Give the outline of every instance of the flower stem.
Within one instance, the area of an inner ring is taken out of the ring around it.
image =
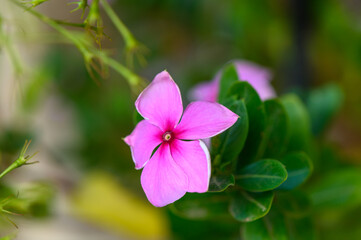
[[[37,152],[30,156],[28,155],[25,156],[27,150],[31,142],[31,139],[30,141],[26,140],[24,145],[17,160],[15,161],[7,168],[0,174],[0,179],[15,169],[20,167],[24,165],[27,165],[32,164],[37,162],[29,163],[28,164],[28,160],[29,160],[37,154]]]
[[[68,22],[60,20],[53,20],[54,22],[58,24],[63,25],[74,27],[84,28],[88,27],[87,24],[83,23],[78,23]],[[96,31],[96,32],[99,31],[99,28],[95,26],[90,26],[90,29]]]
[[[103,8],[115,26],[123,37],[123,38],[128,49],[131,49],[137,45],[137,42],[133,35],[128,29],[118,16],[116,14],[110,6],[107,1],[108,0],[100,0],[102,4]]]
[[[87,45],[65,28],[59,24],[65,24],[65,22],[59,22],[59,20],[54,20],[32,9],[25,6],[17,0],[9,0],[18,6],[29,12],[43,22],[47,24],[53,28],[61,34],[67,38],[77,47],[84,57],[86,66],[89,66],[89,63],[96,57],[112,68],[125,78],[128,82],[130,86],[135,94],[141,88],[145,86],[145,83],[142,78],[115,60],[95,50],[90,49],[88,45]],[[122,29],[122,34],[124,38],[128,43],[133,41],[136,44],[135,40],[129,31],[120,20],[113,11],[107,3],[102,1],[106,5],[112,20],[116,22],[116,25]],[[79,26],[81,25],[74,24],[69,23],[74,26],[76,25]]]
[[[112,68],[120,74],[127,78],[129,83],[131,86],[133,91],[136,91],[133,93],[139,93],[137,88],[141,89],[145,87],[146,85],[145,81],[142,78],[135,74],[127,68],[112,58],[105,57],[101,59],[103,60],[103,62]]]
[[[81,52],[85,51],[85,50],[81,43],[76,37],[72,36],[72,34],[64,28],[59,25],[56,21],[32,9],[25,6],[21,3],[16,0],[11,0],[11,2],[22,8],[28,12],[35,16],[40,20],[49,25],[63,35],[73,42],[79,49]]]

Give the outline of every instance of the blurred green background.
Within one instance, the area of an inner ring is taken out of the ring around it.
[[[53,30],[9,2],[0,7],[1,27],[7,39],[18,56],[23,73],[18,75],[3,37],[0,54],[0,168],[4,168],[17,157],[25,139],[33,139],[32,151],[40,150],[36,158],[41,163],[22,168],[10,174],[2,183],[4,188],[10,188],[22,198],[30,182],[35,185],[38,195],[47,197],[46,204],[39,204],[43,210],[27,210],[25,217],[11,217],[20,226],[19,231],[6,221],[0,223],[0,233],[9,234],[16,232],[20,240],[47,239],[50,233],[56,239],[200,239],[213,231],[212,239],[221,239],[225,232],[239,232],[237,223],[206,222],[185,220],[164,209],[156,209],[147,201],[140,185],[140,171],[135,171],[128,146],[121,140],[133,130],[134,103],[136,96],[132,95],[127,82],[115,72],[110,71],[106,78],[96,81],[89,76],[80,53],[71,45],[64,43]],[[197,83],[210,80],[223,65],[233,59],[249,60],[271,69],[274,75],[272,82],[278,93],[295,92],[308,103],[310,90],[330,84],[343,93],[335,104],[341,105],[338,114],[328,121],[326,130],[314,133],[322,149],[317,173],[348,164],[359,167],[361,163],[361,14],[361,2],[356,0],[283,1],[251,0],[212,1],[208,0],[112,0],[112,7],[139,41],[143,43],[148,49],[146,66],[136,65],[133,70],[150,82],[158,72],[167,69],[181,88],[184,103],[188,103],[187,91]],[[361,204],[357,203],[352,209],[338,205],[335,211],[320,211],[314,221],[319,239],[361,239]],[[62,0],[51,0],[33,9],[53,18],[81,22],[79,12],[69,13],[74,8]],[[113,54],[118,61],[125,62],[124,42],[109,20],[104,16],[104,32],[110,37],[103,39],[102,46]],[[311,120],[317,121],[317,113],[310,108]],[[309,181],[317,181],[317,176]]]

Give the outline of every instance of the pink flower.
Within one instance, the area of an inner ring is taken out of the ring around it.
[[[271,74],[269,70],[250,62],[237,60],[239,61],[234,61],[234,63],[240,80],[249,82],[252,86],[258,93],[261,99],[265,100],[276,96],[276,94],[271,84],[270,85]],[[197,100],[216,102],[218,97],[219,86],[219,82],[221,77],[221,71],[216,76],[212,82],[202,83],[196,86],[191,93],[191,98]]]
[[[139,122],[131,134],[124,139],[131,149],[133,159],[136,169],[144,168],[141,177],[141,184],[148,199],[154,206],[161,207],[180,199],[186,192],[195,192],[202,193],[208,190],[210,175],[210,159],[208,149],[200,139],[212,137],[224,131],[233,125],[237,121],[238,116],[225,107],[217,103],[203,102],[193,102],[187,106],[182,117],[183,108],[180,90],[167,71],[163,71],[156,76],[152,82],[139,96],[135,104],[137,111],[146,119]]]

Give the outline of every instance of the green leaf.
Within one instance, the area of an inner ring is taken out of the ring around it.
[[[248,135],[243,149],[240,155],[240,159],[243,163],[250,162],[261,156],[257,155],[260,143],[262,139],[262,135],[266,125],[266,116],[264,106],[259,96],[255,90],[251,86],[248,82],[235,82],[232,86],[229,92],[229,96],[244,100],[247,110],[249,125]]]
[[[228,210],[229,202],[230,198],[228,196],[221,193],[205,193],[201,194],[197,193],[187,193],[184,197],[170,205],[170,210],[175,214],[184,218],[203,220],[206,219],[225,219],[230,217]]]
[[[229,174],[231,175],[226,175],[212,176],[210,180],[208,192],[221,192],[228,188],[229,186],[233,186],[235,184],[235,180],[233,175]]]
[[[312,132],[317,135],[323,132],[332,119],[340,109],[342,103],[343,97],[341,90],[336,84],[330,84],[318,89],[316,89],[311,91],[306,101],[308,110],[310,114],[310,117],[312,125]]]
[[[229,214],[229,219],[225,221],[214,219],[206,219],[208,220],[199,219],[201,220],[184,218],[180,216],[175,214],[170,210],[169,210],[167,214],[167,224],[169,221],[169,227],[167,227],[171,232],[171,237],[168,239],[189,240],[200,240],[205,239],[210,240],[225,239],[229,240],[234,238],[234,237],[239,231],[239,222],[235,221]]]
[[[313,183],[309,190],[310,196],[315,209],[320,210],[329,209],[350,208],[361,204],[361,169],[353,168],[346,168],[331,172],[322,178],[317,182]]]
[[[229,91],[231,86],[235,83],[239,81],[239,78],[235,67],[233,63],[230,63],[223,68],[221,77],[220,81],[218,98],[218,102],[222,103],[222,104],[226,101],[228,96],[227,95]]]
[[[249,222],[254,221],[266,215],[269,211],[271,207],[274,196],[274,194],[272,191],[259,193],[253,193],[242,191],[236,195],[232,200],[230,205],[229,210],[232,216],[237,220],[243,222]]]
[[[288,151],[303,151],[310,155],[311,151],[311,133],[309,116],[307,111],[305,107],[301,101],[297,96],[292,94],[288,94],[281,98],[281,101],[283,104],[287,113],[290,125],[290,137],[288,145]]]
[[[287,172],[284,166],[279,161],[270,159],[265,159],[267,160],[262,160],[249,165],[242,169],[241,170],[238,175],[235,176],[236,180],[236,184],[240,186],[244,189],[248,191],[257,192],[267,191],[276,188],[282,184],[287,178]]]
[[[246,108],[243,100],[235,100],[233,104],[227,107],[234,112],[240,117],[235,124],[229,129],[223,133],[219,137],[219,143],[217,148],[214,143],[213,154],[211,155],[220,155],[220,161],[223,166],[230,166],[231,170],[235,169],[237,163],[237,159],[239,154],[243,148],[247,136],[248,130],[248,117]]]
[[[259,155],[265,158],[277,158],[281,156],[285,152],[289,137],[289,120],[284,107],[278,99],[274,99],[272,100],[268,100],[264,102],[265,109],[267,117],[267,121],[263,136],[262,142],[261,146],[259,150]]]
[[[298,186],[304,182],[311,174],[313,169],[313,165],[311,159],[303,152],[295,152],[287,155],[283,157],[280,161],[284,164],[286,168],[288,173],[288,177],[286,181],[278,188],[280,189],[292,189]]]
[[[303,217],[308,214],[309,214],[311,207],[311,202],[308,196],[304,193],[300,191],[286,191],[284,192],[278,192],[277,195],[277,200],[275,203],[280,210],[286,215],[290,217],[297,218]]]
[[[288,240],[287,233],[285,222],[283,216],[276,212],[272,210],[268,215],[263,218],[253,222],[243,224],[241,231],[242,239],[245,240]]]

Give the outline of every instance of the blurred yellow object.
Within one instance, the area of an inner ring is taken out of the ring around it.
[[[133,238],[146,239],[168,239],[168,222],[166,217],[162,210],[154,207],[150,204],[138,198],[119,184],[109,175],[105,173],[93,173],[85,177],[83,181],[73,194],[72,205],[73,214],[87,221],[111,231],[124,237],[126,235]]]

